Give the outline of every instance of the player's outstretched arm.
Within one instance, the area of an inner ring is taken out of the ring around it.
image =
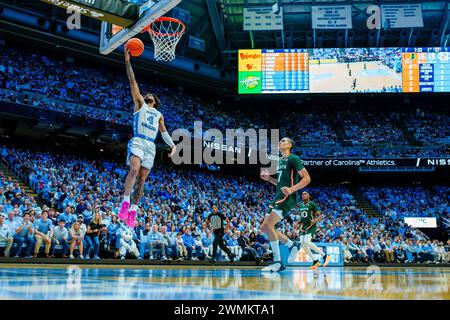
[[[162,115],[159,121],[159,130],[161,133],[163,139],[168,146],[171,147],[171,152],[168,157],[172,157],[175,153],[176,151],[176,147],[165,126],[164,119]]]
[[[125,45],[124,52],[127,74],[130,84],[131,88],[132,98],[135,105],[134,112],[138,111],[142,106],[144,104],[144,100],[141,94],[131,65],[129,52]]]
[[[291,187],[284,187],[280,190],[282,191],[284,195],[289,195],[302,189],[306,187],[311,181],[308,171],[304,168],[298,171],[299,176],[300,174],[301,179],[299,182]]]
[[[274,178],[270,176],[270,172],[266,169],[261,169],[260,177],[264,180],[269,182],[275,185],[276,187],[277,183],[277,180]]]

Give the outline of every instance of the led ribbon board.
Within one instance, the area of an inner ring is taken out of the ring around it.
[[[139,14],[140,6],[138,5],[120,0],[40,0],[43,2],[65,9],[71,9],[87,17],[95,19],[124,27],[128,27],[136,23],[139,19]]]

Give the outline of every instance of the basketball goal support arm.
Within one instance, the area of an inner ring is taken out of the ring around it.
[[[144,14],[136,24],[127,29],[123,29],[113,36],[110,36],[112,25],[104,21],[102,21],[100,39],[100,54],[106,55],[112,52],[136,35],[142,31],[145,27],[149,26],[152,22],[172,9],[182,1],[180,0],[161,0],[154,5],[146,12]]]

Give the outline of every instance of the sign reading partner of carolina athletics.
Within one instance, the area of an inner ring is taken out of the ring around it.
[[[71,9],[85,16],[127,28],[135,23],[139,20],[139,12],[140,6],[138,5],[120,0],[40,0],[43,2],[65,9]]]

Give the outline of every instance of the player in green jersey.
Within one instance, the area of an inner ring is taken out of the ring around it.
[[[301,225],[300,234],[300,240],[301,246],[305,251],[308,256],[313,260],[313,264],[312,269],[317,269],[320,265],[320,261],[315,258],[311,251],[311,249],[320,254],[323,260],[323,266],[325,267],[328,265],[330,258],[323,250],[313,243],[311,240],[317,231],[317,223],[321,221],[322,217],[320,209],[317,204],[311,201],[311,197],[308,192],[304,191],[301,196],[302,196],[302,202],[299,206],[300,221]]]
[[[276,194],[275,198],[272,202],[261,226],[261,230],[267,235],[273,252],[273,264],[262,269],[263,272],[276,272],[284,270],[286,267],[282,262],[280,254],[279,240],[289,247],[289,260],[296,256],[299,248],[289,239],[283,234],[275,229],[275,225],[283,219],[287,217],[290,211],[297,203],[297,191],[304,188],[310,183],[311,179],[300,158],[291,152],[295,144],[292,139],[285,137],[279,143],[279,148],[281,156],[278,162],[278,166],[277,179],[273,178],[267,170],[261,170],[261,177],[262,179],[276,185]]]

